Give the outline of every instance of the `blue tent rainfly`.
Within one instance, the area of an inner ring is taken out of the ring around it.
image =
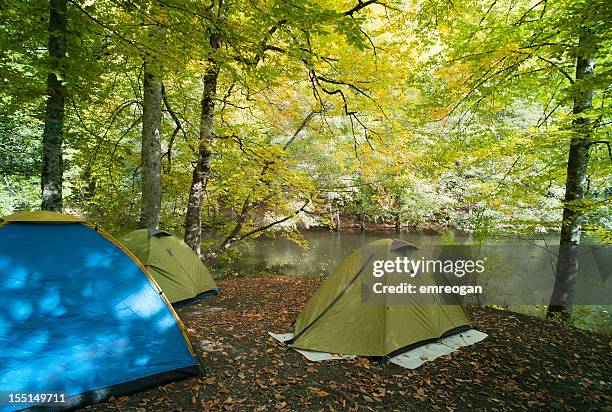
[[[123,395],[177,379],[201,374],[201,368],[182,325],[163,294],[140,263],[117,241],[94,226],[73,216],[44,212],[10,215],[2,220],[0,230],[0,363],[0,411],[21,409],[34,405],[27,402],[10,402],[9,395],[27,393],[62,393],[66,402],[54,406],[71,408],[101,401],[113,395]]]

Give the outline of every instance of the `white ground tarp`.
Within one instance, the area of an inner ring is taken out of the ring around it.
[[[404,368],[411,369],[417,368],[427,361],[431,361],[441,356],[449,354],[456,351],[462,347],[468,346],[484,340],[488,335],[473,329],[444,338],[438,341],[426,344],[397,355],[388,360],[393,363]],[[319,361],[339,359],[355,359],[356,355],[346,355],[312,351],[297,349],[293,349],[295,350],[311,361]],[[293,333],[279,334],[268,332],[276,340],[283,343],[293,338]]]
[[[417,368],[427,361],[431,361],[441,356],[449,354],[456,351],[462,347],[468,346],[484,340],[488,335],[473,329],[444,338],[438,341],[429,343],[415,348],[390,358],[390,362],[402,367],[409,369],[413,369]]]
[[[311,351],[300,349],[292,348],[311,361],[319,361],[339,359],[353,359],[357,357],[354,355],[347,355],[335,354],[324,352]],[[293,333],[281,334],[276,334],[269,331],[269,335],[279,342],[283,343],[293,338]]]

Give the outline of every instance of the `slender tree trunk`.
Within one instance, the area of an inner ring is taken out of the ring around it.
[[[65,89],[61,82],[61,75],[64,71],[63,66],[66,55],[67,19],[67,0],[50,0],[49,40],[48,47],[51,67],[55,69],[47,75],[47,97],[43,138],[43,153],[41,179],[42,202],[41,209],[59,212],[62,210],[62,193],[63,169],[62,148],[65,102]]]
[[[144,228],[158,228],[160,220],[161,202],[162,195],[161,190],[161,114],[162,92],[161,69],[157,61],[145,62],[144,78],[143,115],[141,157],[141,203],[140,226]]]
[[[199,136],[198,158],[193,172],[185,220],[185,243],[191,247],[197,255],[201,257],[202,204],[205,192],[205,188],[210,174],[210,166],[212,153],[211,148],[212,141],[214,137],[213,132],[215,98],[217,87],[217,81],[220,68],[213,56],[208,59],[208,66],[203,81],[203,90],[201,102],[201,110]],[[210,46],[213,52],[221,47],[221,39],[218,32],[211,32],[210,37]],[[219,16],[222,4],[221,0],[219,0],[218,9]]]
[[[339,214],[339,210],[335,209],[333,204],[329,203],[328,203],[327,207],[329,212],[330,217],[331,227],[330,227],[332,230],[337,232],[339,229],[340,223]]]
[[[589,138],[592,133],[592,125],[588,116],[576,118],[574,125],[574,134],[571,140],[567,168],[566,184],[558,261],[557,262],[555,283],[551,300],[547,313],[548,318],[560,317],[562,321],[569,321],[571,318],[579,260],[578,246],[580,242],[582,211],[582,201],[584,197],[587,185],[587,171],[589,152]],[[593,108],[592,103],[594,92],[590,81],[594,75],[596,45],[593,33],[589,31],[584,33],[579,40],[579,48],[576,66],[576,82],[580,89],[575,93],[573,114],[578,114]]]
[[[396,233],[400,233],[401,231],[402,210],[402,206],[403,208],[401,195],[397,194],[395,204],[396,209],[395,214],[394,228]]]

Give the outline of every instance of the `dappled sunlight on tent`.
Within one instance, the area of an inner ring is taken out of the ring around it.
[[[114,313],[118,319],[126,319],[143,318],[147,319],[153,316],[160,311],[164,309],[164,303],[158,299],[152,299],[157,293],[153,288],[150,282],[145,280],[139,285],[140,289],[128,296],[114,307]]]
[[[0,379],[3,381],[9,382],[16,387],[29,387],[31,386],[30,382],[33,380],[37,373],[36,369],[26,364],[22,365],[14,365],[14,369],[9,369],[5,374],[0,375]]]
[[[49,332],[45,330],[38,329],[29,334],[27,340],[23,340],[20,344],[19,348],[15,351],[18,356],[23,356],[23,358],[28,358],[32,354],[40,351],[44,346],[48,344],[50,339]]]
[[[161,319],[156,322],[157,329],[162,332],[167,330],[172,327],[175,323],[174,318],[173,316],[169,314],[165,314]]]
[[[19,223],[0,227],[1,272],[0,297],[3,303],[0,312],[0,391],[66,391],[69,396],[147,379],[151,376],[186,369],[195,374],[199,369],[174,316],[153,284],[133,260],[103,235],[82,224],[51,225]],[[103,390],[85,398],[105,396]]]
[[[148,356],[143,356],[139,357],[134,360],[134,364],[138,366],[143,366],[148,365],[149,362],[151,358]]]
[[[47,290],[37,303],[39,308],[41,312],[46,313],[51,313],[55,311],[59,308],[61,300],[60,298],[60,294],[56,287],[51,289]]]
[[[84,257],[84,267],[97,269],[102,268],[109,268],[113,267],[113,259],[120,258],[123,252],[115,247],[109,247],[104,249],[86,249],[81,252]]]
[[[80,294],[84,297],[89,297],[93,295],[94,293],[95,292],[91,282],[87,282],[83,287]]]
[[[3,281],[4,287],[11,290],[24,288],[27,285],[29,272],[23,267],[18,265],[13,267],[8,267],[1,269],[5,274],[3,277]]]
[[[12,301],[12,309],[9,314],[17,321],[25,321],[29,319],[33,311],[33,306],[31,302],[21,299]]]

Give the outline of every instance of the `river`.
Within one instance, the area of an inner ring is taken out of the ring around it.
[[[471,234],[455,231],[436,232],[432,231],[414,231],[403,231],[399,234],[391,231],[342,232],[322,231],[303,231],[302,235],[306,243],[306,247],[301,246],[290,240],[283,238],[276,238],[262,237],[248,243],[239,245],[240,258],[227,261],[221,261],[214,264],[215,273],[228,272],[241,275],[279,274],[302,276],[317,276],[329,274],[340,260],[355,250],[374,240],[389,238],[398,238],[419,246],[437,245],[453,243],[462,244],[473,241]],[[544,245],[542,238],[538,239],[525,240],[517,237],[504,237],[495,241],[523,247],[527,251],[542,254],[543,250],[537,245]],[[549,233],[546,237],[546,241],[550,246],[558,242],[558,235]]]

